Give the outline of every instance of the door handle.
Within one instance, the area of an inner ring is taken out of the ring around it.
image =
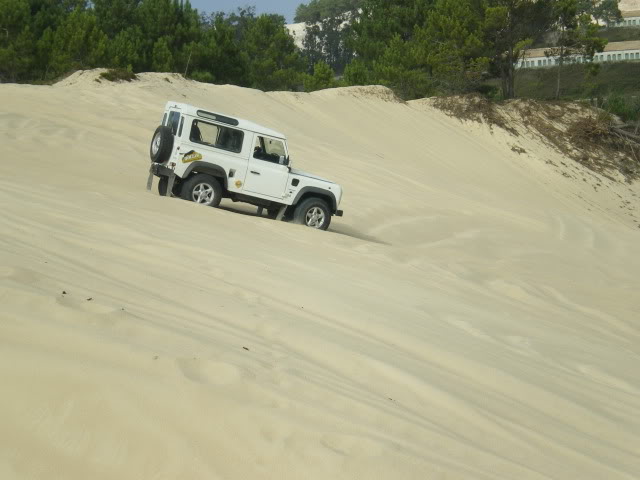
[[[250,173],[258,175],[260,175],[260,173],[256,171],[251,171]]]

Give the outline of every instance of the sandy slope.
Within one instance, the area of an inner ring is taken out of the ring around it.
[[[456,122],[421,102],[395,103],[383,88],[331,90],[311,94],[265,93],[228,86],[206,86],[159,74],[146,74],[139,83],[116,85],[95,82],[91,71],[52,87],[0,85],[0,139],[3,171],[0,180],[0,374],[4,388],[0,400],[0,478],[7,479],[509,479],[632,479],[640,477],[640,243],[638,185],[617,184],[570,165],[561,173],[563,159],[534,140]],[[329,233],[253,217],[254,208],[211,209],[145,192],[149,139],[167,99],[183,100],[264,123],[288,134],[294,165],[341,182],[345,189],[344,218],[335,220]],[[528,153],[519,155],[510,149],[515,142]]]

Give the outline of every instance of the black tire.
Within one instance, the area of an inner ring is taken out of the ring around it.
[[[169,179],[168,177],[163,176],[159,178],[158,187],[158,192],[160,196],[165,196],[167,190]],[[180,188],[179,177],[175,177],[172,193],[173,196],[179,196],[180,192]]]
[[[150,147],[150,157],[152,162],[159,163],[165,163],[169,158],[173,148],[174,137],[170,127],[161,125],[155,130]]]
[[[306,199],[297,206],[294,212],[293,218],[293,222],[299,224],[312,228],[323,230],[327,230],[331,220],[331,212],[326,202],[319,198],[312,197]]]
[[[204,205],[216,207],[219,206],[222,196],[223,190],[220,183],[216,178],[209,175],[200,173],[195,175],[187,180],[182,186],[181,191],[181,198],[190,201]]]

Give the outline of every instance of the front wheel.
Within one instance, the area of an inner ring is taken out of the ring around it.
[[[196,174],[184,183],[181,190],[181,196],[183,199],[207,206],[217,207],[220,203],[222,196],[222,187],[217,179],[207,174]]]
[[[331,213],[327,204],[324,200],[317,198],[308,198],[298,205],[295,210],[293,217],[294,223],[301,224],[313,228],[324,230],[328,229],[331,219]]]

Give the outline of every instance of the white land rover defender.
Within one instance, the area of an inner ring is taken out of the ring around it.
[[[223,197],[256,205],[260,215],[265,208],[270,217],[280,220],[288,220],[314,228],[326,230],[331,222],[331,215],[342,216],[343,212],[338,209],[342,195],[342,188],[337,184],[313,175],[291,168],[285,135],[248,121],[223,115],[189,105],[170,101],[166,104],[162,124],[155,130],[150,147],[151,166],[146,188],[151,189],[154,174],[160,178],[158,188],[160,195],[174,195],[200,204],[217,207]]]

